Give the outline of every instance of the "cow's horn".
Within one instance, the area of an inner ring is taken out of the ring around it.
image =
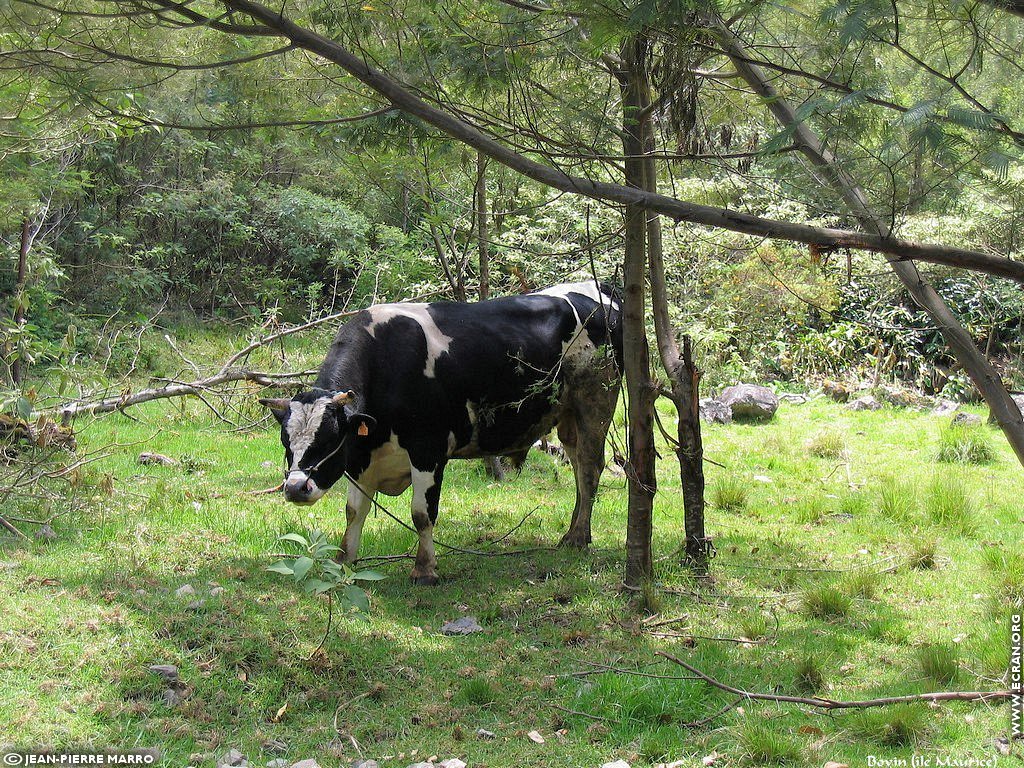
[[[279,411],[288,409],[290,401],[288,398],[261,398],[259,402],[272,410]]]
[[[351,390],[344,392],[339,392],[332,397],[332,402],[337,405],[344,405],[355,399],[355,392]]]

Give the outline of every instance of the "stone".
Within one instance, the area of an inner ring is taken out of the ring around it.
[[[57,532],[48,524],[44,524],[35,533],[36,538],[42,540],[52,540],[57,538]]]
[[[451,758],[436,764],[438,768],[467,768],[467,763],[458,758]]]
[[[810,398],[806,395],[798,393],[782,393],[777,396],[781,402],[785,402],[792,405],[799,405],[807,403]]]
[[[490,731],[483,728],[478,728],[476,731],[476,735],[479,739],[484,740],[492,740],[496,738],[496,734]]]
[[[932,414],[938,416],[945,416],[953,413],[959,410],[959,404],[951,400],[945,399],[941,399],[932,411]]]
[[[366,759],[364,760],[359,760],[352,764],[352,768],[379,768],[376,760],[370,759]]]
[[[474,616],[465,616],[456,620],[445,623],[439,630],[444,635],[452,636],[459,635],[466,635],[478,632],[482,632],[483,628],[478,623]]]
[[[875,411],[882,408],[882,404],[872,395],[864,395],[847,403],[847,408],[854,411]]]
[[[226,767],[247,766],[248,764],[245,755],[236,749],[230,749],[215,761],[217,766]]]
[[[194,596],[196,593],[195,589],[189,584],[184,584],[175,591],[176,597],[181,598],[189,596]]]
[[[979,415],[962,412],[959,413],[955,414],[951,422],[953,425],[964,426],[978,426],[982,425],[983,421]]]
[[[214,597],[222,594],[226,591],[224,587],[218,585],[211,588],[209,594]]]
[[[612,762],[608,762],[602,765],[601,768],[630,768],[630,764],[623,760],[619,759]]]
[[[288,768],[290,762],[284,758],[274,758],[266,763],[266,768]]]
[[[760,421],[770,420],[774,416],[779,404],[778,397],[768,388],[762,386],[743,383],[726,388],[717,399],[731,408],[733,418],[737,420]]]
[[[729,406],[718,400],[711,398],[703,398],[699,400],[699,410],[700,418],[709,423],[730,424],[733,418],[732,410]]]
[[[837,402],[847,402],[850,397],[850,390],[846,385],[828,380],[822,383],[822,392],[831,399]]]
[[[913,390],[899,387],[889,386],[883,386],[878,390],[881,398],[886,402],[897,407],[919,409],[926,409],[934,404],[934,400]]]
[[[309,758],[303,760],[292,763],[291,768],[321,768],[317,762],[314,758]]]
[[[408,766],[407,768],[437,768],[433,764],[426,762],[418,762]]]
[[[150,452],[143,452],[138,457],[137,462],[142,465],[150,465],[175,466],[179,464],[177,460],[162,454]]]
[[[175,665],[167,664],[158,664],[147,667],[149,671],[162,677],[168,682],[173,683],[179,681],[179,670]]]
[[[169,707],[174,707],[183,700],[182,694],[174,688],[169,688],[163,692],[162,696],[164,703]]]
[[[545,744],[545,739],[537,730],[533,730],[527,733],[527,737],[535,743],[540,744]]]

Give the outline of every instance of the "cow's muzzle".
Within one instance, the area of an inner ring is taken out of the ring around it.
[[[285,498],[292,503],[303,504],[311,504],[318,500],[324,493],[310,477],[301,471],[291,471],[285,481],[284,488]]]

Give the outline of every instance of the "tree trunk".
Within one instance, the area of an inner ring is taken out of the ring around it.
[[[653,576],[652,538],[653,532],[653,502],[656,489],[654,437],[654,414],[655,387],[651,379],[649,351],[646,333],[645,288],[646,262],[646,213],[636,202],[625,205],[624,285],[623,324],[624,370],[628,400],[628,459],[626,469],[628,481],[628,516],[626,538],[625,584],[629,587],[638,587]],[[642,189],[644,184],[643,139],[638,118],[643,93],[650,89],[645,76],[647,39],[640,34],[622,44],[623,70],[617,73],[623,102],[623,147],[625,157],[625,180],[627,186]]]
[[[23,222],[20,243],[15,294],[15,301],[14,322],[16,335],[14,346],[12,350],[11,379],[13,384],[16,388],[22,384],[24,377],[24,373],[21,348],[24,342],[21,335],[26,323],[26,313],[27,299],[26,295],[28,270],[27,266],[29,253],[31,245],[31,219],[26,215]]]
[[[490,288],[490,263],[488,205],[486,179],[487,157],[483,153],[477,152],[477,176],[475,188],[475,211],[477,226],[477,230],[479,265],[479,297],[481,301],[489,298]]]
[[[991,413],[1003,431],[1020,462],[1024,465],[1024,417],[1009,394],[998,373],[977,347],[969,334],[935,290],[921,275],[912,260],[889,261],[893,269],[916,303],[927,312],[942,334],[957,360],[968,373],[991,409]],[[813,165],[826,171],[826,177],[864,227],[883,239],[889,239],[891,233],[888,224],[871,209],[867,196],[830,150],[825,147],[810,127],[799,119],[792,107],[769,82],[760,68],[751,62],[743,43],[719,20],[715,20],[719,40],[737,71],[757,95],[764,99],[768,108],[783,127],[793,131],[794,142]]]

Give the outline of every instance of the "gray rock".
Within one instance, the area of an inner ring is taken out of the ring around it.
[[[458,758],[451,758],[436,764],[437,768],[467,768],[467,763]]]
[[[774,416],[779,404],[779,400],[775,393],[763,386],[747,384],[739,384],[725,389],[717,399],[731,408],[733,418],[737,420],[760,421],[770,420]]]
[[[434,764],[426,762],[418,762],[408,766],[407,768],[437,768]]]
[[[1024,394],[1013,394],[1012,398],[1018,407],[1018,409],[1022,411],[1022,414],[1024,414]]]
[[[810,399],[807,395],[796,393],[782,393],[777,396],[781,402],[785,402],[792,405],[799,405],[807,403]]]
[[[490,731],[483,728],[478,728],[476,732],[477,737],[482,740],[492,740],[496,738],[496,734]]]
[[[728,424],[732,422],[732,410],[729,406],[718,400],[710,398],[703,398],[699,400],[699,413],[701,418],[706,422],[711,423]]]
[[[952,425],[965,426],[978,426],[982,425],[983,421],[979,415],[962,412],[960,412],[955,415],[951,421]]]
[[[620,759],[615,761],[603,764],[601,768],[630,768],[630,764],[624,760]]]
[[[147,667],[149,671],[162,677],[168,682],[173,683],[179,681],[179,670],[175,665],[165,664],[158,664]]]
[[[370,759],[364,760],[359,760],[355,762],[352,766],[352,768],[379,768],[376,760]]]
[[[850,397],[850,389],[844,384],[826,380],[822,385],[822,392],[831,399],[837,402],[847,402]]]
[[[266,768],[287,768],[290,764],[288,760],[284,758],[274,758],[266,763]]]
[[[196,593],[195,589],[189,584],[184,584],[175,591],[176,597],[181,598],[189,596],[194,596]]]
[[[231,749],[219,757],[216,762],[217,766],[227,767],[248,766],[247,757],[237,749]]]
[[[48,524],[44,524],[35,533],[36,538],[42,540],[52,540],[57,538],[57,532]]]
[[[953,413],[959,410],[960,407],[958,403],[947,399],[941,399],[932,411],[932,414],[938,416],[945,416]]]
[[[312,758],[311,758],[292,763],[291,768],[320,768],[320,767],[316,760]]]
[[[210,591],[210,595],[215,597],[222,594],[226,591],[224,587],[218,585],[211,588]]]
[[[854,411],[875,411],[882,408],[882,404],[872,395],[864,395],[847,403],[847,408]]]
[[[465,616],[456,620],[445,623],[440,630],[442,634],[451,636],[458,635],[466,635],[484,631],[473,616]]]

